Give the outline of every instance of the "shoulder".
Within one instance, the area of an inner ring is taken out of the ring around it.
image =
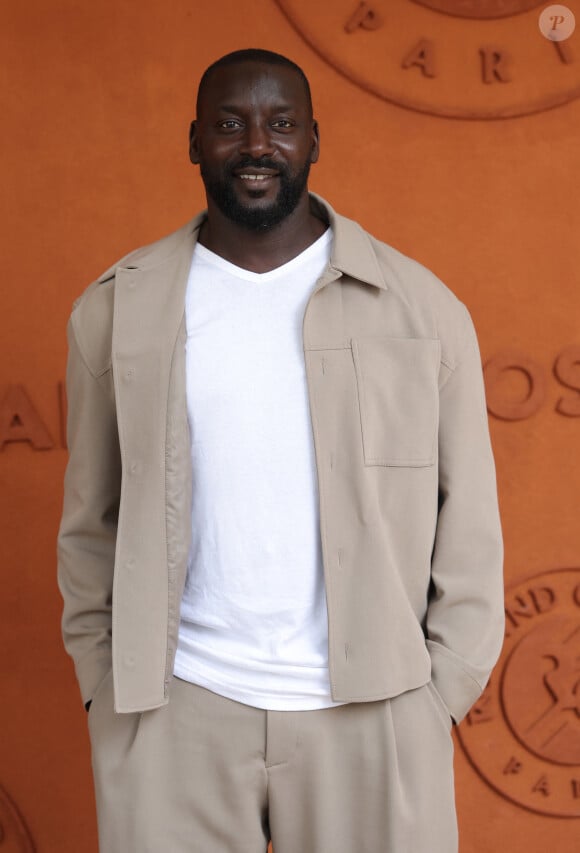
[[[473,337],[473,330],[467,309],[448,286],[432,271],[421,263],[371,234],[355,221],[339,214],[321,197],[311,193],[311,202],[316,213],[330,223],[334,233],[333,262],[340,270],[363,281],[379,285],[385,312],[390,317],[398,317],[398,327],[411,336],[436,338],[440,340],[442,360],[451,368],[455,366],[466,342]]]
[[[114,304],[115,272],[120,268],[148,268],[162,262],[176,251],[200,224],[205,214],[201,214],[180,228],[156,241],[138,248],[125,255],[109,267],[83,291],[73,304],[69,325],[70,331],[74,336],[81,353],[91,372],[100,373],[110,362]]]
[[[466,344],[474,335],[473,325],[468,311],[465,305],[456,295],[431,269],[392,246],[368,234],[371,246],[383,274],[391,296],[399,302],[403,310],[408,311],[410,315],[423,321],[421,325],[432,328],[434,336],[441,341],[441,358],[450,368],[454,368]]]

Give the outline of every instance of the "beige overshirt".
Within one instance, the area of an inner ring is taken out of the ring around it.
[[[320,528],[328,613],[330,685],[335,701],[369,701],[391,697],[431,681],[455,720],[459,722],[481,693],[499,653],[503,637],[502,545],[493,457],[489,438],[480,357],[475,333],[467,309],[432,272],[334,212],[326,202],[311,193],[311,202],[320,217],[329,220],[334,236],[330,262],[311,294],[303,320],[303,341],[320,501]],[[168,703],[191,530],[191,459],[185,388],[185,291],[193,250],[205,212],[174,233],[125,257],[90,286],[76,302],[68,325],[69,351],[67,374],[69,459],[59,540],[59,584],[64,601],[63,632],[65,645],[74,660],[83,700],[88,701],[112,666],[117,712],[144,711]]]

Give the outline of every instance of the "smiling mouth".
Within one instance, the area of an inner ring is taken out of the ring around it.
[[[236,176],[242,180],[254,182],[259,182],[267,180],[276,176],[272,174],[255,174],[241,173]]]

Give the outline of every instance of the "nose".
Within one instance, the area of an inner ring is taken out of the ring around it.
[[[273,153],[273,142],[269,126],[256,122],[249,122],[246,126],[240,150],[240,153],[246,154],[256,159]]]

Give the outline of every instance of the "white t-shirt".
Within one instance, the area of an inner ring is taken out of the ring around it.
[[[257,707],[275,710],[302,710],[333,706],[329,685],[327,615],[320,542],[317,478],[302,343],[302,323],[307,301],[328,260],[332,237],[330,229],[292,261],[262,275],[237,267],[198,244],[194,252],[186,298],[186,376],[193,473],[192,543],[182,607],[174,674],[227,697]]]

